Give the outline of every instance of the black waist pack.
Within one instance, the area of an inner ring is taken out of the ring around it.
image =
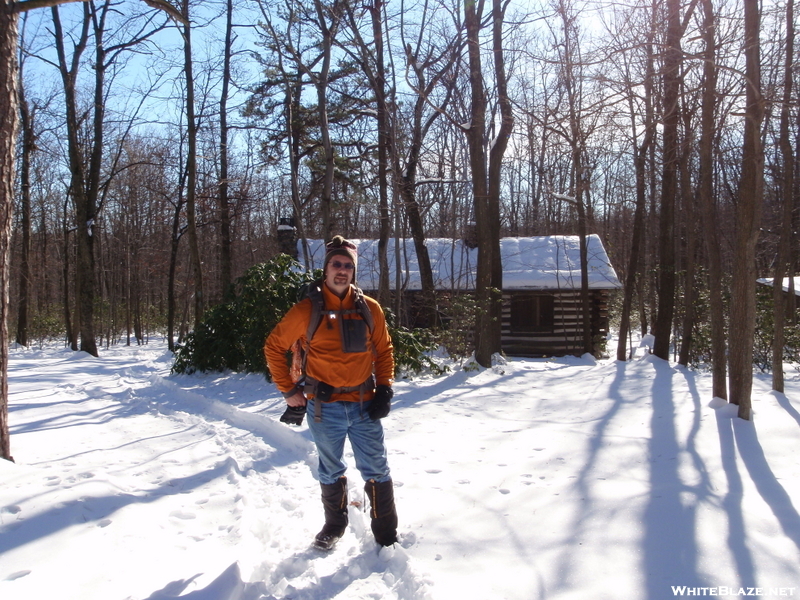
[[[315,392],[314,399],[322,402],[326,402],[330,401],[332,395],[335,388],[329,384],[320,381],[316,384],[316,388]]]

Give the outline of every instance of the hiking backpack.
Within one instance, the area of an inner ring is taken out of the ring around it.
[[[305,346],[299,338],[293,345],[291,349],[293,357],[290,373],[295,384],[305,379],[305,366],[308,350],[312,340],[325,315],[334,315],[339,319],[345,315],[359,313],[367,327],[369,335],[374,330],[374,319],[361,289],[353,285],[355,296],[355,308],[342,310],[325,310],[323,293],[322,289],[323,281],[317,280],[301,287],[298,295],[300,300],[306,297],[311,300],[312,308],[308,326],[305,337],[306,341]]]

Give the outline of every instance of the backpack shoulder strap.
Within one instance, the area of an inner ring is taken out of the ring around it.
[[[355,286],[355,305],[357,309],[366,323],[370,334],[372,334],[374,327],[374,319],[371,311],[365,299],[362,290]]]
[[[306,346],[310,345],[310,343],[316,332],[322,320],[325,313],[324,308],[324,300],[321,286],[323,282],[314,282],[307,288],[307,297],[311,300],[312,306],[311,314],[306,335]],[[374,318],[368,304],[364,298],[363,290],[354,285],[355,301],[355,308],[365,322],[371,335],[374,328]]]
[[[315,282],[308,286],[307,297],[311,300],[312,308],[306,335],[306,345],[309,345],[316,331],[322,320],[323,316],[324,300],[321,287],[321,282]]]

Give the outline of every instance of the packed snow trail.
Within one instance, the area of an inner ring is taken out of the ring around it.
[[[127,588],[130,600],[183,597],[198,600],[256,600],[262,598],[322,599],[338,588],[348,597],[375,596],[400,599],[427,598],[426,582],[416,574],[404,547],[378,549],[359,509],[351,507],[352,526],[333,553],[324,556],[308,547],[322,518],[318,485],[313,477],[317,458],[307,430],[297,431],[278,422],[274,414],[275,393],[262,377],[246,376],[248,385],[233,392],[221,388],[244,375],[168,376],[171,360],[167,352],[153,360],[153,350],[121,349],[105,351],[127,357],[112,364],[82,353],[26,351],[13,376],[15,452],[28,460],[34,453],[42,459],[18,465],[0,465],[2,478],[17,492],[17,502],[1,507],[0,525],[17,535],[1,537],[0,554],[16,551],[27,557],[31,568],[0,574],[0,579],[14,583],[14,592],[0,592],[4,600],[44,597],[53,577],[62,579],[59,598],[108,600]],[[60,551],[54,572],[39,572],[37,555],[47,551],[47,535],[69,531],[71,546]],[[164,537],[181,538],[180,553],[162,552],[158,545]],[[165,585],[156,591],[141,584],[160,577]],[[25,494],[26,480],[43,478],[44,493],[32,484]],[[87,430],[76,448],[74,435],[65,435],[79,427]],[[192,577],[173,578],[170,572],[192,572]],[[46,421],[36,416],[47,403]],[[267,389],[274,398],[265,401]]]
[[[400,523],[400,544],[381,550],[372,539],[359,473],[349,469],[351,526],[330,554],[309,547],[323,520],[313,445],[306,424],[296,429],[277,422],[286,402],[262,376],[225,373],[170,375],[171,356],[163,343],[103,349],[99,359],[57,348],[10,350],[10,438],[17,464],[0,461],[0,599],[165,600],[170,597],[197,600],[448,600],[452,598],[523,600],[631,599],[674,600],[677,590],[762,588],[766,595],[800,596],[800,455],[800,373],[787,366],[786,395],[771,392],[769,376],[754,376],[754,422],[738,420],[730,406],[710,398],[711,376],[644,355],[628,362],[584,358],[510,359],[487,369],[453,369],[448,375],[396,381],[392,411],[384,423]]]

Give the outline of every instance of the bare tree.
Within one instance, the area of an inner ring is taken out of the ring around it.
[[[744,0],[744,36],[746,100],[742,149],[742,170],[736,209],[736,229],[731,297],[731,319],[729,357],[730,372],[729,377],[731,403],[738,405],[738,417],[750,420],[753,369],[752,353],[755,325],[755,290],[756,282],[755,251],[758,238],[763,198],[764,172],[764,154],[761,136],[761,127],[764,116],[764,100],[761,89],[760,44],[760,8],[758,0]]]
[[[706,253],[708,264],[709,298],[711,327],[712,395],[727,400],[725,323],[722,282],[721,252],[714,197],[713,173],[714,169],[713,154],[715,127],[715,115],[717,103],[717,31],[715,14],[712,0],[702,0],[703,15],[702,34],[704,43],[703,54],[703,81],[701,107],[701,120],[699,150],[699,172],[698,199],[701,209]]]
[[[493,64],[498,103],[500,107],[500,126],[487,157],[485,138],[487,129],[487,101],[484,89],[485,83],[482,68],[480,38],[483,2],[477,4],[472,0],[465,0],[466,41],[469,59],[469,73],[471,100],[470,109],[471,122],[465,129],[468,140],[478,245],[478,259],[476,279],[477,314],[475,335],[476,341],[476,362],[485,367],[491,366],[491,356],[501,350],[501,313],[502,263],[500,253],[500,194],[502,161],[513,126],[513,113],[508,95],[503,48],[503,29],[505,5],[499,0],[493,0],[491,13]]]
[[[317,101],[319,124],[325,164],[321,199],[323,236],[326,241],[333,236],[332,224],[330,215],[333,190],[335,163],[334,149],[330,134],[327,93],[331,69],[333,40],[336,36],[341,20],[341,7],[338,0],[333,0],[332,5],[325,5],[322,0],[314,0],[314,6],[317,17],[317,23],[321,36],[321,62],[319,71],[315,72],[308,70],[306,74],[311,77],[317,92]]]
[[[755,294],[756,278],[755,255],[761,217],[764,188],[764,150],[761,138],[761,127],[764,117],[764,100],[761,90],[761,75],[759,34],[761,19],[759,4],[756,0],[744,0],[745,105],[744,120],[744,134],[742,144],[742,170],[736,207],[736,229],[731,286],[731,316],[729,362],[730,401],[739,406],[739,418],[750,420],[751,400],[750,396],[753,384],[753,341],[756,309]]]
[[[592,307],[588,284],[587,217],[586,206],[590,180],[590,169],[586,159],[586,144],[588,136],[583,115],[584,102],[583,97],[581,76],[582,60],[580,55],[579,34],[575,13],[564,1],[560,0],[555,9],[561,20],[561,29],[563,33],[563,39],[558,45],[561,53],[560,60],[561,77],[566,93],[568,109],[568,131],[565,135],[570,148],[572,171],[570,176],[571,200],[575,207],[578,219],[577,226],[579,238],[581,285],[580,293],[582,320],[582,348],[584,353],[594,353],[592,336],[591,317]]]
[[[663,72],[663,170],[661,182],[661,193],[658,278],[658,310],[654,327],[655,341],[653,351],[656,356],[665,360],[669,358],[670,339],[675,301],[676,276],[675,253],[675,206],[677,194],[677,176],[679,149],[679,139],[678,134],[680,118],[679,110],[680,102],[682,49],[681,44],[682,31],[680,10],[681,6],[680,0],[667,0],[667,30]]]
[[[334,44],[342,24],[344,6],[340,0],[315,0],[311,5],[294,0],[285,0],[280,20],[273,20],[269,8],[261,0],[262,10],[269,39],[270,49],[281,64],[281,75],[286,99],[297,98],[288,107],[300,108],[303,86],[310,82],[316,93],[316,105],[312,111],[292,112],[292,123],[286,123],[296,135],[291,138],[300,145],[294,159],[305,153],[312,157],[310,170],[319,178],[312,189],[319,199],[322,238],[328,239],[333,235],[332,204],[337,173],[337,151],[341,149],[331,135],[335,118],[350,117],[349,109],[344,109],[332,101],[331,82],[346,76],[349,69],[346,64],[334,69]],[[309,140],[305,130],[313,127],[318,131],[318,140]],[[285,33],[278,31],[274,21],[282,21],[286,28]],[[292,74],[283,61],[289,62],[297,72]],[[345,102],[356,101],[355,97],[348,97]],[[294,168],[298,170],[300,165],[295,161]]]
[[[22,231],[21,238],[21,254],[18,296],[18,314],[16,336],[16,342],[24,347],[28,345],[29,295],[31,284],[31,160],[35,147],[34,120],[35,114],[25,97],[24,72],[24,54],[20,48],[19,69],[19,94],[20,124],[22,132],[20,170],[21,222]]]
[[[202,262],[197,231],[196,206],[197,186],[197,135],[198,125],[195,113],[194,80],[191,35],[191,25],[189,11],[190,0],[182,0],[181,11],[183,18],[183,27],[182,31],[184,55],[185,99],[187,136],[186,177],[186,205],[187,227],[194,285],[194,318],[195,328],[199,327],[203,316],[205,301],[204,295]]]
[[[95,137],[91,151],[91,162],[88,168],[84,160],[85,149],[80,139],[81,127],[77,95],[77,79],[83,54],[88,45],[91,22],[90,4],[84,3],[82,27],[73,46],[71,59],[68,59],[58,5],[52,8],[53,30],[58,58],[57,66],[63,83],[66,114],[67,142],[71,178],[70,191],[75,211],[77,252],[76,265],[76,301],[78,330],[80,338],[80,349],[94,356],[98,354],[95,337],[94,324],[95,272],[94,259],[94,229],[97,210],[97,197],[102,143],[104,103],[102,99],[105,60],[97,67],[95,81],[95,101],[100,97],[101,101],[94,106]]]
[[[170,351],[175,351],[175,339],[177,315],[176,280],[178,265],[178,258],[180,243],[184,230],[181,226],[181,215],[185,206],[185,196],[183,192],[185,183],[186,163],[181,161],[181,174],[179,178],[180,182],[176,189],[177,193],[175,199],[172,203],[172,213],[170,243],[170,254],[167,289],[167,331],[168,347]]]
[[[690,171],[691,156],[694,139],[692,132],[692,111],[685,107],[682,111],[683,125],[683,135],[679,163],[681,212],[683,227],[683,237],[685,241],[685,254],[683,264],[684,281],[683,314],[681,329],[681,340],[678,363],[684,366],[688,366],[693,347],[693,334],[695,323],[695,271],[697,237],[695,212],[696,208],[695,195],[692,191],[692,179]],[[684,105],[688,103],[687,94],[682,94]]]
[[[360,33],[355,10],[351,3],[345,0],[342,6],[353,40],[355,44],[342,43],[342,48],[355,58],[367,79],[375,97],[377,129],[379,208],[379,234],[378,245],[379,279],[377,299],[384,305],[388,305],[390,300],[388,256],[388,246],[391,229],[391,222],[389,208],[390,168],[396,161],[389,158],[396,156],[397,152],[389,107],[389,93],[387,89],[384,47],[384,20],[385,2],[381,0],[373,0],[372,4],[367,4],[366,8],[370,15],[372,34],[371,44],[367,44]],[[425,290],[425,270],[420,259],[423,282],[423,290]]]
[[[262,96],[269,95],[271,87],[278,87],[283,95],[280,104],[284,126],[278,128],[276,146],[285,140],[290,194],[294,223],[302,242],[304,265],[309,268],[309,251],[305,226],[305,214],[306,204],[301,197],[300,166],[302,161],[311,150],[302,146],[306,129],[302,99],[304,87],[303,75],[304,69],[297,64],[297,59],[302,56],[302,50],[295,47],[293,29],[298,20],[293,15],[293,6],[289,4],[289,17],[284,20],[285,30],[279,31],[272,17],[272,12],[266,2],[259,1],[265,33],[265,43],[275,64],[260,56],[255,57],[265,65],[265,70],[272,74],[266,83],[257,87],[246,108],[245,114],[252,118],[267,118],[270,106],[266,111],[261,108]],[[283,53],[284,48],[294,49]]]
[[[792,213],[794,197],[794,177],[795,159],[791,142],[790,119],[793,79],[795,26],[794,21],[794,0],[786,0],[786,39],[784,65],[783,95],[780,112],[779,143],[781,158],[781,176],[779,197],[782,204],[781,227],[773,283],[773,311],[774,333],[772,351],[772,389],[782,393],[784,389],[784,378],[783,365],[785,336],[784,325],[786,320],[787,306],[783,289],[783,280],[787,271],[790,254],[792,227]]]
[[[17,87],[18,79],[16,69],[18,16],[15,10],[15,2],[4,0],[0,5],[0,170],[2,176],[0,183],[0,458],[13,461],[10,449],[8,422],[8,303],[9,293],[11,233],[14,193],[15,151],[18,117],[18,98]]]
[[[20,1],[2,0],[0,4],[0,146],[0,171],[2,178],[0,185],[0,457],[12,461],[8,428],[8,330],[7,323],[8,311],[10,242],[13,206],[13,188],[18,106],[17,84],[18,80],[16,69],[18,34],[18,14],[31,9],[67,3],[73,0],[24,0]],[[175,16],[175,9],[165,0],[145,0],[148,4],[155,5]]]
[[[222,88],[220,94],[219,134],[220,138],[219,145],[220,156],[218,196],[220,220],[220,287],[223,294],[223,298],[227,298],[231,292],[232,276],[232,256],[231,223],[229,192],[229,144],[228,105],[229,89],[231,78],[231,60],[233,37],[233,0],[226,0],[226,10],[225,37],[223,55]]]
[[[153,17],[147,18],[129,37],[127,30],[117,42],[109,39],[110,19],[116,12],[115,3],[109,0],[100,3],[88,2],[83,5],[83,19],[69,56],[66,47],[67,34],[63,30],[58,6],[52,7],[53,31],[57,54],[57,67],[63,83],[66,114],[67,144],[71,180],[70,189],[75,211],[77,256],[76,275],[77,318],[80,332],[80,349],[97,357],[97,348],[95,330],[96,247],[99,237],[96,233],[102,202],[104,183],[103,169],[105,149],[107,74],[123,54],[163,28],[165,24],[152,24]],[[82,68],[83,56],[91,40],[93,44],[93,101],[89,113],[91,120],[91,134],[84,139],[82,132],[84,125],[78,97],[78,78]],[[84,158],[88,154],[88,163]]]
[[[617,360],[625,360],[627,356],[626,348],[630,327],[630,319],[634,295],[637,289],[637,281],[641,280],[642,251],[644,242],[647,192],[647,164],[648,154],[655,138],[656,124],[653,105],[654,63],[655,6],[652,7],[646,35],[643,84],[644,92],[644,129],[641,142],[639,142],[639,112],[636,107],[633,93],[627,95],[631,126],[635,176],[635,200],[634,219],[630,251],[625,284],[617,353]],[[626,88],[631,93],[634,86],[627,84]],[[633,83],[630,77],[626,77],[629,83]]]

